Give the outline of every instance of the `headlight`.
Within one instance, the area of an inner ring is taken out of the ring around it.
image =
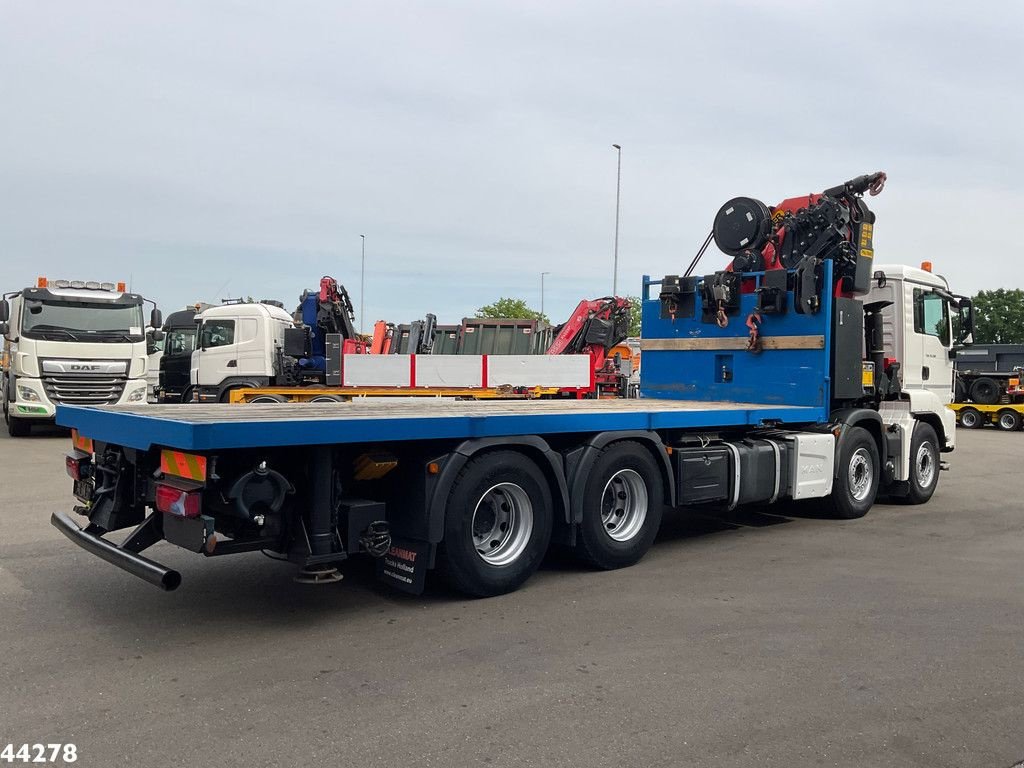
[[[138,402],[144,400],[146,395],[146,387],[133,390],[129,395],[127,399],[128,402]]]
[[[17,388],[19,400],[26,402],[40,402],[40,397],[34,390],[28,387],[19,385]]]

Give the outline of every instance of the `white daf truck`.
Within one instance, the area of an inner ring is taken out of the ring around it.
[[[3,336],[3,359],[0,395],[5,420],[10,436],[26,436],[34,424],[53,423],[57,404],[100,405],[121,403],[144,404],[147,400],[147,344],[143,309],[144,297],[126,292],[124,283],[40,279],[35,286],[4,295],[0,302],[0,330]],[[151,326],[159,329],[162,317],[154,305],[149,320]]]

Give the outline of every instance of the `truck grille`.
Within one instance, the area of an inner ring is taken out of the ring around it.
[[[56,404],[83,405],[96,405],[113,404],[118,402],[125,388],[127,377],[123,375],[81,373],[77,372],[65,372],[58,374],[43,374],[42,380],[45,392],[49,400]]]

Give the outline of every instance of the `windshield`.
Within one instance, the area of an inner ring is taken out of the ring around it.
[[[180,329],[174,329],[167,332],[164,350],[165,357],[190,355],[193,350],[195,345],[196,331],[195,327]]]
[[[96,303],[85,301],[43,301],[26,299],[22,321],[22,332],[29,337],[51,339],[105,341],[143,341],[143,315],[141,305]]]

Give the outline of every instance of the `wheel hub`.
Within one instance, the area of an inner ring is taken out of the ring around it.
[[[915,465],[918,483],[922,488],[926,488],[930,487],[935,477],[936,463],[934,453],[931,448],[927,443],[923,443],[918,449],[915,459]]]
[[[499,566],[507,565],[517,559],[526,548],[532,535],[534,518],[532,502],[524,489],[515,483],[500,483],[487,490],[481,497],[474,510],[471,526],[474,547],[482,560],[490,565]]]
[[[870,457],[866,449],[860,447],[854,454],[850,463],[848,476],[850,492],[856,501],[864,501],[869,494],[873,479],[873,474]]]
[[[628,541],[637,535],[642,528],[647,515],[648,505],[647,487],[639,473],[631,469],[624,469],[615,473],[608,481],[602,494],[601,511],[602,526],[609,537],[618,542]]]

